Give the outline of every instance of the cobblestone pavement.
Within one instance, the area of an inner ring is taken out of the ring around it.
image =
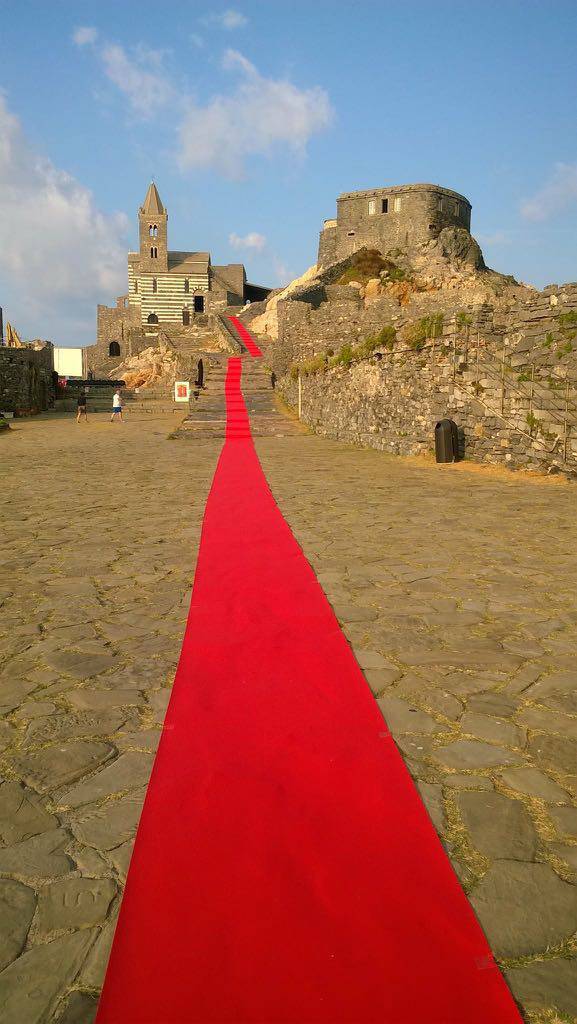
[[[573,1021],[577,1013],[576,969],[577,949],[577,608],[576,488],[448,467],[427,467],[303,434],[280,416],[276,429],[261,398],[252,405],[267,423],[257,441],[257,449],[276,499],[319,577],[412,772],[429,812],[515,993],[533,1022]],[[204,434],[198,419],[182,440],[166,440],[176,418],[154,413],[111,426],[105,414],[77,426],[72,419],[19,421],[1,441],[3,509],[0,658],[0,1018],[4,1024],[89,1024],[94,1015],[136,826],[183,634],[203,510],[222,441],[222,426],[212,406]]]

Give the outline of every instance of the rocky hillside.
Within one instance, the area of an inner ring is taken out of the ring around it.
[[[319,272],[313,268],[278,296],[250,326],[271,342],[266,355],[287,401],[295,406],[299,378],[303,418],[318,432],[400,454],[432,452],[436,420],[453,417],[465,432],[469,458],[574,473],[577,468],[577,285],[552,286],[541,292],[486,267],[479,245],[465,229],[449,228],[411,252],[361,250]]]

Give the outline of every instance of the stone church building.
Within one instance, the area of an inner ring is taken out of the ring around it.
[[[176,347],[183,349],[198,347],[217,327],[218,315],[241,308],[248,299],[258,300],[267,296],[269,290],[247,283],[243,264],[212,265],[209,252],[168,250],[168,214],[155,184],[151,183],[138,215],[139,225],[139,252],[128,252],[128,293],[117,298],[115,306],[99,305],[97,311],[97,343],[88,349],[88,367],[99,374],[106,374],[122,360],[154,345],[160,334],[168,337]]]

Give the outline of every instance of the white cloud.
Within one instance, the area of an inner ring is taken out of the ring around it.
[[[8,108],[4,97],[0,94],[0,272],[3,278],[6,312],[18,323],[34,317],[34,326],[25,327],[27,332],[50,337],[49,331],[66,333],[71,324],[91,319],[94,333],[95,303],[109,296],[120,294],[125,288],[127,218],[121,214],[108,216],[99,211],[89,190],[35,151],[26,139],[18,119]]]
[[[162,67],[163,52],[141,47],[135,49],[133,56],[129,56],[122,46],[115,44],[106,44],[99,53],[107,76],[128,99],[133,111],[145,120],[151,118],[172,99],[174,90]],[[151,64],[155,70],[150,70]]]
[[[561,212],[569,205],[577,200],[577,164],[557,163],[551,175],[545,183],[531,198],[524,200],[521,204],[521,215],[526,219],[532,221],[545,221]]]
[[[223,12],[211,14],[207,16],[203,19],[203,23],[207,25],[214,25],[225,30],[230,31],[246,26],[249,23],[247,17],[237,10],[229,8]]]
[[[229,235],[229,244],[236,249],[251,249],[259,252],[263,250],[266,244],[266,237],[256,232],[249,232],[244,236],[240,236],[234,232]]]
[[[75,44],[80,47],[87,45],[93,45],[96,41],[98,37],[98,32],[96,28],[88,26],[80,26],[74,30],[72,38]]]
[[[179,130],[180,147],[179,162],[183,169],[213,167],[232,179],[242,177],[246,157],[253,155],[270,155],[275,149],[286,148],[301,157],[305,154],[307,142],[314,134],[327,128],[332,118],[333,113],[327,93],[321,88],[300,89],[288,80],[265,78],[241,53],[228,49],[224,62],[225,68],[240,72],[241,78],[234,92],[229,95],[215,96],[204,107],[188,100],[187,110]]]

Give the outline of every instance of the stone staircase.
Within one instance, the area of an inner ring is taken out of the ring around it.
[[[242,361],[242,390],[250,421],[252,436],[283,436],[301,432],[302,428],[297,422],[282,415],[275,406],[270,371],[265,368],[261,359],[254,359],[246,353],[240,357]],[[226,429],[225,383],[228,357],[223,355],[218,366],[206,381],[206,386],[191,405],[190,412],[173,436],[179,438],[198,439],[213,437],[224,438]]]

